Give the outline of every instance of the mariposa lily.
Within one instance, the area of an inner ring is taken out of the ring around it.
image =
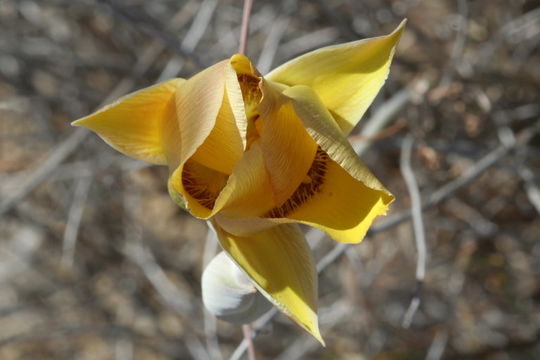
[[[388,76],[390,63],[404,27],[405,21],[389,35],[319,49],[293,59],[263,77],[246,56],[238,54],[220,62],[187,79],[176,78],[130,94],[96,112],[72,123],[93,130],[112,147],[129,156],[154,164],[168,165],[170,172],[168,186],[171,197],[194,216],[212,221],[224,250],[247,274],[262,293],[282,311],[322,342],[317,319],[317,288],[316,271],[309,247],[298,225],[305,224],[321,229],[338,242],[359,243],[376,216],[385,213],[393,197],[358,158],[347,140],[347,136],[365,112]]]

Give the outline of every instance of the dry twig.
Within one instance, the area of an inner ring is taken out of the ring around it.
[[[238,52],[241,54],[246,54],[249,31],[249,28],[252,8],[253,4],[253,0],[244,0],[244,3],[242,19],[242,24],[240,38],[239,48]]]
[[[61,262],[65,267],[72,267],[73,265],[76,243],[86,201],[92,182],[92,177],[82,177],[77,182],[73,199],[72,204],[68,212],[68,218],[64,233],[63,246],[63,252]]]
[[[420,192],[416,180],[411,164],[411,156],[414,140],[412,136],[408,135],[403,141],[400,165],[401,171],[408,189],[411,201],[411,211],[413,224],[414,236],[417,252],[416,281],[416,288],[409,307],[404,316],[402,324],[403,328],[408,328],[412,321],[414,315],[420,305],[422,288],[425,275],[426,261],[427,254],[424,227],[422,213]]]

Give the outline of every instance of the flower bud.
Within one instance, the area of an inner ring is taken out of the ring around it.
[[[214,257],[210,262],[205,269],[202,276],[202,296],[203,302],[208,311],[218,318],[222,320],[236,324],[245,324],[254,321],[272,307],[271,303],[256,289],[252,282],[242,270],[223,252]]]

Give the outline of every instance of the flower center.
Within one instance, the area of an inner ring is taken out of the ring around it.
[[[318,147],[312,164],[305,178],[289,199],[279,207],[274,208],[264,215],[263,217],[274,218],[281,218],[287,216],[321,190],[325,177],[329,158],[328,154]]]
[[[182,183],[185,190],[187,192],[200,204],[206,208],[211,210],[214,207],[216,199],[226,184],[228,175],[212,169],[192,160],[188,160],[183,167],[182,176]]]
[[[239,74],[238,79],[242,93],[242,94],[247,121],[247,136],[246,134],[247,150],[256,139],[258,139],[260,134],[260,127],[262,124],[258,120],[260,115],[258,110],[258,106],[262,98],[262,93],[259,87],[260,79],[255,76],[247,74]]]

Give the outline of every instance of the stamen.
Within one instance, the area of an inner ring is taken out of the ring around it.
[[[262,217],[275,218],[280,218],[285,217],[310,199],[314,195],[320,192],[324,183],[327,167],[327,163],[329,159],[329,155],[318,146],[314,160],[305,178],[289,199],[282,205],[271,210]]]

